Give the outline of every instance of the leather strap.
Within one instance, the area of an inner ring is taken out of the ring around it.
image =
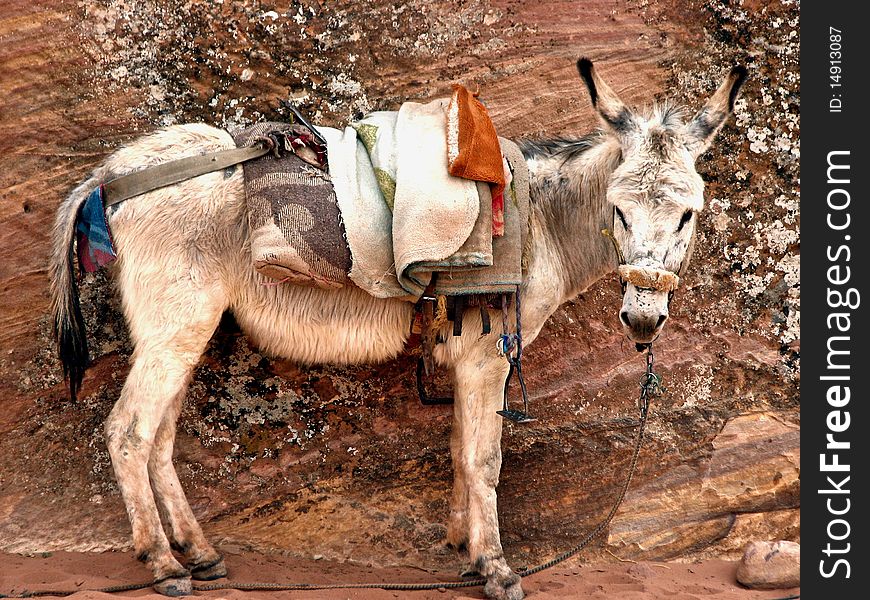
[[[221,170],[240,163],[260,157],[268,153],[271,149],[263,145],[230,149],[208,154],[184,158],[140,170],[114,179],[103,185],[104,203],[106,207],[117,204],[132,197],[208,173]]]

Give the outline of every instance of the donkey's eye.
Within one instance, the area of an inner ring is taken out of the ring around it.
[[[628,225],[625,216],[621,210],[617,207],[614,207],[615,213],[621,222],[623,226],[626,230],[628,229]]]
[[[690,221],[693,215],[693,211],[690,209],[684,212],[678,225],[677,232],[681,231],[686,224]]]

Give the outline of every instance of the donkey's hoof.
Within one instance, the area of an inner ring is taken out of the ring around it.
[[[170,577],[154,583],[153,587],[159,594],[172,597],[176,597],[190,595],[193,591],[192,582],[190,577]]]
[[[491,577],[487,582],[484,588],[484,592],[487,597],[492,600],[521,600],[525,597],[521,585],[521,578],[515,574],[512,573],[510,577]]]
[[[210,563],[208,563],[191,568],[191,575],[194,580],[203,581],[209,581],[225,577],[227,576],[227,569],[222,558],[218,558],[217,560]]]

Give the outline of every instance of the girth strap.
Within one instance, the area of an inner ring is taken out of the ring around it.
[[[272,150],[266,144],[223,150],[208,154],[183,158],[140,170],[114,179],[103,185],[104,206],[111,206],[138,195],[208,173],[221,170],[237,164],[263,156]]]

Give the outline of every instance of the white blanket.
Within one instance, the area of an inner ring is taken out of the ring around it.
[[[448,99],[441,99],[426,104],[405,103],[398,112],[374,112],[343,131],[327,128],[318,129],[327,140],[330,170],[353,262],[349,277],[356,285],[378,298],[395,297],[414,300],[420,297],[435,273],[439,273],[435,293],[452,294],[511,291],[521,280],[521,224],[527,216],[527,204],[518,210],[517,202],[506,202],[506,212],[513,212],[513,235],[497,239],[498,255],[509,256],[508,265],[493,254],[491,197],[488,184],[450,176],[447,166],[446,113]],[[504,249],[516,245],[506,255]]]
[[[352,257],[352,267],[348,277],[359,287],[378,298],[403,297],[409,295],[399,284],[395,273],[392,238],[392,214],[381,193],[365,147],[357,138],[357,132],[351,127],[340,130],[320,126],[319,131],[327,141],[329,157],[329,168]]]
[[[424,104],[406,102],[399,109],[396,127],[396,191],[393,215],[393,251],[399,281],[403,288],[415,296],[421,295],[432,277],[432,272],[492,265],[491,222],[483,224],[489,231],[484,237],[489,241],[488,248],[470,248],[458,253],[472,233],[480,211],[480,199],[475,182],[449,175],[447,160],[446,115],[449,100],[443,99]]]

